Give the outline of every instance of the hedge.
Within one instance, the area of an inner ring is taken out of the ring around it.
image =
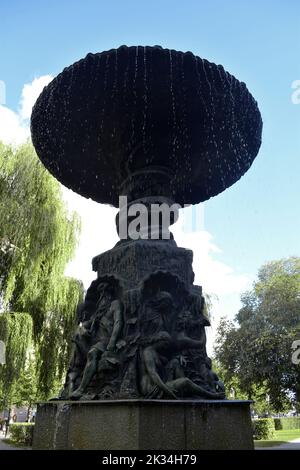
[[[282,418],[274,418],[275,430],[283,430],[296,429],[300,429],[300,417],[284,417]]]
[[[257,419],[253,421],[253,427],[254,439],[257,440],[265,440],[270,439],[274,436],[275,430],[274,422],[273,418],[264,418],[260,419]]]
[[[11,441],[21,445],[27,446],[31,446],[32,444],[33,432],[34,427],[34,423],[13,423],[9,425],[9,437]]]

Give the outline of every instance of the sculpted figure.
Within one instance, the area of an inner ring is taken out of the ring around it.
[[[69,398],[72,393],[74,392],[82,371],[87,359],[87,355],[90,348],[92,337],[90,331],[91,321],[87,321],[78,324],[73,340],[75,345],[72,357],[68,371],[65,386],[60,398],[65,399]]]
[[[213,399],[223,399],[225,395],[223,391],[213,393],[198,385],[184,375],[184,372],[179,359],[173,355],[187,349],[203,348],[203,342],[184,337],[173,340],[167,332],[162,332],[151,339],[153,341],[141,351],[141,370],[140,368],[141,378],[140,385],[141,391],[145,398],[161,398],[166,397],[176,399],[179,397],[189,397],[198,396]]]
[[[97,371],[101,366],[100,362],[111,355],[115,352],[117,340],[119,339],[123,326],[123,307],[121,301],[115,298],[114,287],[108,282],[103,282],[98,286],[99,296],[95,317],[92,318],[89,333],[93,339],[93,345],[90,349],[87,356],[87,360],[80,385],[71,395],[71,399],[79,399],[84,393],[87,387]]]
[[[211,359],[207,357],[206,359],[207,375],[208,382],[210,386],[218,392],[224,392],[225,394],[225,388],[224,383],[220,380],[218,376],[212,369],[212,363]]]
[[[205,331],[198,340],[186,336],[184,331],[179,331],[172,333],[171,323],[174,318],[174,307],[171,295],[166,292],[159,292],[153,300],[154,301],[148,303],[141,318],[143,322],[141,329],[143,333],[139,355],[140,361],[139,367],[140,383],[140,389],[143,396],[147,398],[160,398],[167,397],[171,398],[199,396],[216,399],[225,397],[223,391],[219,393],[214,393],[207,390],[186,377],[181,363],[182,355],[182,351],[191,350],[203,350],[206,340]]]
[[[144,303],[141,314],[140,319],[140,332],[143,337],[149,337],[163,331],[171,331],[174,320],[173,302],[172,297],[168,292],[164,291],[159,291],[153,298],[149,299]]]
[[[74,345],[72,356],[68,370],[64,387],[60,395],[59,399],[68,399],[78,385],[82,371],[86,363],[87,355],[92,343],[91,324],[92,326],[92,317],[95,313],[96,309],[98,294],[98,279],[92,282],[86,293],[85,300],[78,306],[77,313],[77,327],[72,341]]]

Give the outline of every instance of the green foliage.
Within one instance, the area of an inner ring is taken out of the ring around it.
[[[275,431],[274,422],[272,418],[264,418],[260,419],[257,419],[253,421],[253,429],[254,439],[256,440],[260,440],[271,439],[275,436]]]
[[[32,423],[14,423],[9,425],[10,442],[15,443],[18,445],[31,446],[32,444],[33,436],[34,424]]]
[[[296,429],[300,429],[300,417],[285,417],[281,418],[274,418],[275,431],[276,430],[285,430]]]
[[[300,366],[292,363],[292,342],[300,338],[300,258],[293,257],[291,258],[268,263],[259,270],[258,279],[254,284],[252,291],[245,294],[241,297],[242,307],[236,317],[236,323],[223,319],[220,323],[215,351],[216,359],[224,373],[225,383],[236,375],[241,391],[245,392],[249,398],[253,398],[253,387],[264,388],[269,400],[271,408],[276,411],[283,411],[291,407],[292,402],[297,406],[300,401]]]
[[[218,363],[214,361],[214,369],[220,378],[226,385],[227,394],[228,398],[241,400],[245,400],[250,399],[254,401],[251,407],[254,413],[255,414],[260,416],[265,414],[269,415],[275,411],[272,406],[267,399],[268,395],[267,391],[268,391],[267,387],[265,383],[258,385],[252,381],[249,384],[242,386],[240,381],[239,376],[233,373],[228,373],[227,369],[222,369]]]
[[[2,366],[2,372],[0,378],[1,404],[5,407],[10,401],[10,397],[15,394],[16,382],[21,372],[25,366],[27,353],[32,343],[32,332],[33,328],[32,323],[32,319],[30,315],[26,313],[15,313],[9,312],[0,314],[0,339],[3,340],[6,345],[6,364]]]
[[[22,321],[15,331],[23,332],[19,336],[19,349],[25,350],[33,338],[32,352],[35,358],[35,380],[38,396],[45,399],[58,388],[64,374],[69,356],[70,340],[73,328],[77,304],[82,301],[83,287],[79,281],[65,277],[64,272],[66,264],[73,258],[80,230],[78,215],[68,213],[62,197],[60,185],[43,166],[37,157],[31,144],[25,144],[16,149],[0,144],[0,299],[6,311],[28,312],[32,322],[30,331],[22,328]],[[12,361],[13,352],[9,352],[10,342],[7,346],[8,362],[6,369],[18,374]],[[10,396],[13,392],[13,386],[8,383],[4,387],[10,387]],[[15,390],[14,398],[17,399],[19,391]],[[9,378],[6,372],[4,383]],[[31,390],[30,395],[36,395],[35,391]],[[24,365],[24,353],[21,357]]]
[[[66,264],[72,259],[76,246],[80,227],[78,217],[74,214],[68,214],[62,197],[60,185],[50,174],[40,162],[30,144],[24,144],[15,151],[9,146],[0,145],[0,233],[1,251],[0,276],[3,299],[5,306],[12,305],[14,310],[34,312],[33,318],[35,337],[41,333],[44,321],[48,311],[61,306],[66,289],[61,290],[61,281],[63,277]]]
[[[61,380],[64,375],[69,359],[72,345],[71,340],[74,328],[76,313],[76,307],[82,301],[83,293],[83,289],[80,283],[73,279],[62,279],[60,290],[60,298],[57,299],[56,309],[48,312],[39,344],[37,359],[40,373],[38,379],[40,386],[41,399],[46,399],[49,395],[57,393],[61,387]]]
[[[36,361],[35,354],[31,353],[27,357],[26,363],[20,374],[17,379],[15,389],[14,404],[17,406],[28,406],[28,412],[30,411],[32,406],[39,398],[38,392],[37,373],[37,366]]]

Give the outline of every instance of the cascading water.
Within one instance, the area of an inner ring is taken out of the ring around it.
[[[260,147],[262,123],[257,105],[244,84],[238,81],[223,68],[193,55],[159,47],[123,47],[98,54],[92,54],[67,68],[46,87],[35,105],[32,115],[32,138],[39,156],[49,170],[65,185],[85,196],[100,202],[117,206],[120,186],[131,174],[153,166],[164,166],[173,174],[170,190],[173,199],[182,205],[201,202],[219,193],[235,182],[248,170]]]

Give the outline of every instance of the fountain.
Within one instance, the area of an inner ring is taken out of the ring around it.
[[[39,405],[34,442],[35,448],[168,449],[252,448],[249,402],[226,401],[224,386],[212,369],[212,364],[206,353],[205,327],[209,325],[202,288],[193,284],[192,251],[177,246],[169,227],[176,219],[177,206],[200,203],[218,194],[233,184],[248,170],[257,154],[261,143],[262,122],[257,104],[245,86],[222,68],[193,55],[159,47],[122,47],[105,52],[92,54],[63,70],[43,91],[34,107],[31,120],[32,140],[39,157],[49,171],[64,185],[80,194],[97,202],[119,207],[120,196],[125,203],[115,220],[120,240],[114,248],[95,257],[92,264],[97,276],[87,291],[85,300],[78,310],[78,323],[74,338],[74,349],[64,387],[58,400]],[[169,209],[170,217],[167,223],[160,213],[160,208]],[[135,219],[145,210],[144,225]],[[66,410],[56,430],[60,409]]]

